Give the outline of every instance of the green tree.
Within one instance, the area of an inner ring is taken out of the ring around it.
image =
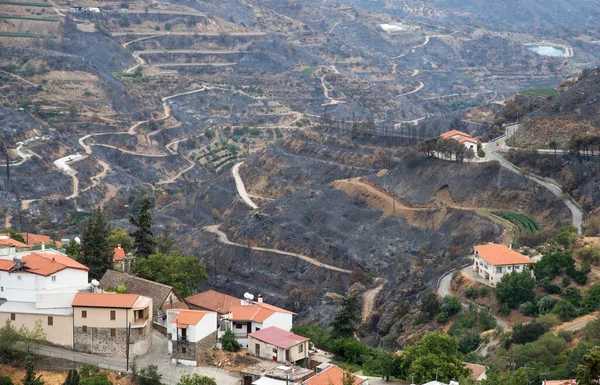
[[[28,358],[26,362],[26,374],[22,381],[22,385],[44,385],[44,381],[40,378],[43,376],[36,374],[32,358]]]
[[[90,365],[86,365],[80,369],[80,385],[112,385],[112,383],[107,377],[107,376],[99,372],[98,369]]]
[[[183,375],[180,379],[177,385],[217,385],[216,381],[212,378],[206,376],[202,376],[195,373],[194,374],[188,375]]]
[[[420,310],[429,316],[429,319],[433,318],[439,311],[439,305],[440,307],[439,299],[438,295],[433,292],[429,292],[424,295],[421,301]]]
[[[239,351],[242,347],[240,343],[237,340],[234,333],[230,330],[227,330],[221,338],[220,341],[224,350],[231,352],[235,352]]]
[[[578,366],[576,370],[576,379],[578,385],[597,385],[598,378],[600,378],[600,348],[596,346],[588,352],[583,358],[583,363]]]
[[[401,357],[402,376],[408,380],[412,374],[416,380],[422,383],[435,379],[436,373],[439,381],[446,382],[450,380],[465,377],[469,374],[469,370],[465,368],[458,350],[458,343],[457,339],[448,335],[436,332],[426,334],[418,341],[413,345],[406,349]]]
[[[158,367],[155,365],[149,365],[144,368],[138,373],[138,381],[139,385],[162,385],[161,381],[163,376],[158,371]]]
[[[161,235],[156,239],[157,250],[159,253],[168,254],[174,251],[174,246],[176,242],[172,235],[171,227],[167,224],[164,229]]]
[[[357,327],[360,322],[360,312],[358,299],[353,296],[344,298],[341,310],[336,314],[332,323],[332,338],[349,338],[353,337]]]
[[[566,322],[571,320],[577,316],[578,312],[574,305],[570,302],[564,299],[562,299],[557,302],[552,311],[552,313],[556,314],[560,317],[561,321]]]
[[[112,252],[109,247],[108,243],[108,239],[110,232],[110,228],[99,206],[95,211],[93,216],[88,221],[87,227],[83,230],[81,247],[82,255],[79,259],[80,262],[90,268],[90,279],[100,279],[108,269],[112,268]]]
[[[144,198],[140,200],[140,209],[135,217],[131,215],[129,217],[130,222],[137,228],[132,234],[134,241],[133,248],[134,252],[137,257],[145,258],[154,253],[155,243],[151,225],[153,224],[151,211],[153,207],[153,204],[149,198]]]
[[[138,259],[133,268],[136,273],[143,278],[168,285],[172,286],[178,293],[185,297],[193,294],[201,282],[208,279],[205,269],[205,265],[198,260],[196,256],[183,256],[177,251],[167,254],[157,253],[149,255],[148,258]]]
[[[555,239],[557,243],[558,243],[566,248],[570,248],[574,243],[577,237],[578,231],[576,227],[570,224],[562,226],[558,234]]]
[[[18,331],[19,339],[22,345],[25,349],[27,353],[35,352],[38,348],[46,342],[46,334],[42,325],[42,321],[38,319],[35,323],[35,327],[32,331],[23,325]]]
[[[65,249],[66,252],[69,257],[74,259],[79,261],[81,249],[81,245],[73,240],[69,242],[69,243]]]
[[[495,290],[496,296],[501,303],[507,305],[512,308],[516,308],[521,304],[533,300],[535,297],[534,291],[535,281],[528,272],[523,272],[519,273],[515,271],[503,276],[501,281],[497,286]]]
[[[80,383],[80,379],[78,371],[74,369],[72,369],[68,371],[67,377],[63,385],[79,385]]]
[[[13,385],[13,383],[10,377],[5,376],[0,373],[0,385]]]
[[[341,381],[341,385],[354,385],[355,381],[355,376],[352,374],[346,371],[343,374]]]
[[[18,331],[14,327],[11,322],[7,319],[4,326],[0,330],[0,357],[8,357],[12,355],[16,345],[19,342],[20,338]]]
[[[123,249],[127,253],[132,250],[133,244],[133,239],[125,230],[120,227],[115,227],[111,232],[108,238],[108,245],[112,248],[116,248],[120,244]]]

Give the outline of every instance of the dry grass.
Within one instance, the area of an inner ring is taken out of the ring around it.
[[[36,374],[41,375],[45,385],[62,385],[66,379],[67,371],[58,371],[38,370]],[[5,364],[0,364],[0,373],[11,378],[11,379],[15,385],[21,384],[26,372],[24,367],[17,367]],[[121,376],[114,372],[103,370],[100,371],[106,375],[113,385],[133,385],[130,376]]]

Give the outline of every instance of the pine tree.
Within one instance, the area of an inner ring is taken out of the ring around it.
[[[32,359],[28,359],[26,363],[26,374],[22,381],[22,385],[44,385],[44,381],[40,379],[42,376],[40,375],[36,377],[36,373],[34,367],[34,365]]]
[[[88,222],[87,228],[83,232],[82,236],[81,249],[83,254],[80,259],[80,262],[90,268],[90,278],[96,279],[100,279],[106,271],[112,267],[112,252],[108,244],[108,238],[110,234],[110,228],[102,211],[99,207],[95,211],[94,215]]]
[[[151,212],[153,205],[149,198],[143,198],[140,202],[140,208],[136,217],[130,215],[129,220],[136,228],[132,235],[134,239],[134,244],[133,249],[135,256],[145,258],[154,253],[155,245],[152,229],[152,216]]]
[[[162,234],[158,237],[156,243],[158,252],[163,254],[167,254],[171,253],[176,242],[176,240],[172,237],[171,232],[171,227],[167,224],[164,229]]]

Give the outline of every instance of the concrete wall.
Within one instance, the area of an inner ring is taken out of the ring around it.
[[[126,328],[129,322],[133,323],[134,319],[132,309],[101,308],[87,307],[73,307],[74,311],[74,327],[87,326],[88,328]],[[110,315],[111,311],[115,311],[116,317],[115,321],[110,319]],[[87,311],[87,318],[82,317],[82,311]]]
[[[272,326],[275,326],[279,328],[287,331],[291,331],[292,325],[293,316],[292,314],[276,312],[265,320],[262,324],[262,329]]]
[[[67,347],[72,349],[73,343],[73,333],[72,316],[49,315],[53,317],[53,326],[48,325],[48,315],[32,314],[27,314],[17,313],[15,321],[12,321],[12,325],[17,329],[23,326],[27,327],[30,330],[34,330],[36,326],[36,321],[41,320],[41,325],[46,334],[46,340],[50,343]],[[0,313],[0,325],[4,325],[6,320],[10,320],[10,313]]]
[[[88,286],[88,274],[86,271],[73,269],[66,269],[48,277],[22,272],[9,273],[4,271],[0,272],[0,297],[4,298],[8,301],[31,302],[36,302],[36,290],[50,290],[70,288],[80,288]],[[57,305],[52,307],[62,307]]]

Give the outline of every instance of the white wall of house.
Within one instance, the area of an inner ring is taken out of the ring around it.
[[[41,290],[36,293],[36,309],[65,308],[71,307],[74,298],[76,294],[76,290],[66,289],[58,289],[54,290]]]
[[[275,313],[263,321],[261,329],[263,329],[271,326],[275,326],[283,330],[287,331],[291,331],[292,328],[293,314],[276,312]]]
[[[494,286],[501,282],[503,276],[514,271],[519,272],[527,271],[533,278],[534,276],[533,271],[529,269],[530,264],[526,264],[504,265],[496,266],[489,263],[477,255],[475,255],[474,260],[473,269],[480,277],[489,281],[490,285]]]
[[[8,301],[31,302],[35,302],[36,288],[36,276],[32,274],[20,272],[16,273],[12,273],[1,271],[0,274],[0,297],[4,298]]]
[[[259,357],[265,359],[280,362],[286,362],[286,361],[295,362],[308,357],[308,342],[303,342],[286,349],[272,345],[257,339],[250,337],[248,339],[248,353]],[[257,345],[259,346],[257,350]]]
[[[39,314],[33,314],[15,313],[15,320],[10,322],[17,330],[23,326],[27,328],[31,331],[35,330],[38,319],[46,335],[46,340],[50,343],[70,348],[73,348],[73,319],[71,315]],[[0,325],[4,325],[6,321],[11,319],[11,313],[4,313],[0,312]],[[52,325],[48,324],[48,317],[52,317]]]
[[[67,268],[47,277],[45,276],[36,275],[36,287],[38,290],[47,289],[70,288],[78,288],[87,286],[88,282],[88,272],[83,270]]]
[[[195,325],[190,325],[187,327],[186,336],[187,341],[192,342],[197,342],[217,331],[217,313],[213,312],[209,312],[203,316],[203,318]],[[178,329],[176,323],[172,322],[173,320],[180,311],[176,310],[167,310],[167,330],[171,335],[171,341],[176,341],[178,336],[182,334]]]

